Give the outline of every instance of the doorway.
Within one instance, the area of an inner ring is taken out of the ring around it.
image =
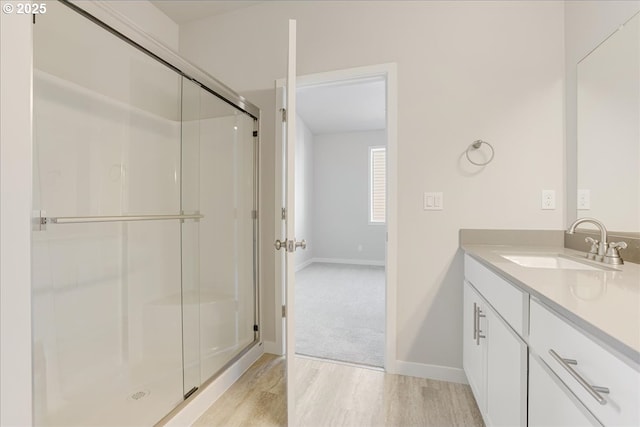
[[[296,127],[295,185],[296,236],[306,236],[307,250],[296,252],[296,288],[295,305],[298,315],[296,325],[296,354],[344,362],[380,367],[384,366],[385,291],[386,179],[386,141],[385,80],[382,75],[297,86]]]
[[[295,175],[296,215],[295,236],[307,240],[307,250],[295,254],[296,278],[295,319],[296,353],[360,364],[382,367],[388,372],[395,372],[395,346],[396,196],[395,192],[396,180],[395,155],[396,151],[396,87],[395,64],[380,65],[297,77],[297,94]],[[371,113],[377,110],[378,124],[373,114],[361,114],[359,121],[341,113],[341,107]],[[281,164],[276,163],[276,192],[282,188]],[[356,233],[356,225],[346,220],[349,215],[359,217],[362,234]],[[285,290],[276,286],[277,313]],[[277,329],[276,344],[284,348],[283,331]],[[312,99],[339,99],[337,107]],[[280,283],[281,263],[276,262],[276,283]],[[359,189],[349,189],[346,184],[358,181]],[[346,206],[352,201],[361,207],[359,211]],[[277,87],[282,88],[285,82],[277,81]],[[353,161],[352,155],[359,156],[361,161]],[[382,101],[378,103],[371,101],[376,96]],[[276,224],[277,235],[282,225]]]

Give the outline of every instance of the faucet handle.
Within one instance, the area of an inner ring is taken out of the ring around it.
[[[585,242],[589,243],[591,244],[591,248],[587,256],[588,259],[595,259],[595,257],[598,253],[599,247],[599,242],[598,240],[588,236],[588,237],[585,238]]]
[[[623,264],[623,261],[619,253],[619,249],[626,249],[628,246],[626,242],[622,241],[623,242],[613,242],[609,243],[606,254],[604,260],[606,263],[615,264]]]
[[[611,249],[626,249],[628,246],[626,242],[622,241],[623,242],[610,242],[607,246]]]

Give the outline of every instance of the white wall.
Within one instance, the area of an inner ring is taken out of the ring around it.
[[[564,6],[561,2],[524,1],[520,2],[410,2],[388,1],[336,2],[292,2],[272,1],[219,16],[196,21],[180,28],[181,53],[259,105],[263,112],[262,165],[262,248],[263,266],[273,259],[273,190],[269,188],[274,181],[274,80],[286,76],[287,18],[296,18],[298,31],[298,71],[299,75],[396,61],[398,69],[398,194],[397,359],[424,366],[433,365],[462,368],[462,258],[458,249],[459,228],[501,228],[556,229],[564,226],[563,136]],[[497,152],[494,161],[484,169],[473,168],[461,157],[469,144],[480,137],[493,143]],[[422,211],[424,191],[443,191],[445,211]],[[541,189],[556,189],[558,209],[551,211],[540,210]],[[261,278],[265,293],[273,293],[273,270],[263,267]],[[272,341],[276,323],[264,324],[264,338]],[[272,306],[263,307],[266,319],[275,318]],[[229,37],[242,27],[242,36]]]
[[[315,195],[314,186],[314,136],[311,132],[306,124],[299,115],[297,115],[296,130],[296,149],[295,154],[296,158],[295,173],[296,184],[295,189],[295,213],[296,217],[295,230],[295,236],[296,240],[300,240],[305,239],[307,244],[307,250],[299,250],[295,252],[295,262],[296,268],[302,268],[314,258],[315,254],[315,230],[313,226],[316,215],[314,196]]]
[[[566,135],[566,169],[567,197],[566,202],[567,224],[576,219],[577,193],[577,68],[578,62],[610,35],[623,23],[640,10],[640,1],[612,1],[608,0],[594,1],[564,1],[565,13],[565,29],[566,111],[565,121]]]
[[[31,107],[32,25],[30,16],[0,13],[0,124],[0,218],[0,352],[0,426],[27,426],[32,424],[31,379],[31,311],[30,234],[32,166],[31,161],[31,136],[32,132]],[[8,3],[17,3],[1,1],[2,6]]]
[[[386,226],[382,224],[369,224],[369,146],[386,146],[386,131],[375,131],[317,135],[315,139],[314,154],[315,183],[314,200],[315,207],[314,230],[316,232],[314,257],[324,259],[367,261],[385,263],[385,238]]]

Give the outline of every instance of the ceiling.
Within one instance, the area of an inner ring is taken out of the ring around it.
[[[297,112],[313,134],[341,133],[346,132],[378,130],[384,129],[386,125],[385,96],[385,80],[381,77],[304,87],[299,87],[297,91]]]
[[[385,81],[381,78],[367,78],[369,79],[352,80],[328,84],[316,85],[298,88],[297,93],[297,112],[313,134],[337,133],[374,130],[380,130],[385,128]],[[257,5],[264,2],[260,1],[237,0],[233,1],[203,0],[152,0],[153,4],[175,22],[180,25],[202,18],[228,13],[232,11]]]
[[[229,1],[207,0],[151,0],[152,3],[177,24],[181,25],[191,21],[211,16],[227,13],[231,11],[256,5],[263,1],[251,1],[243,0]]]

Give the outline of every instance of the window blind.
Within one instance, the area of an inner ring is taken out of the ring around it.
[[[375,223],[384,223],[386,220],[386,148],[370,148],[370,168],[371,172],[370,181],[371,183],[370,188],[370,222]]]

